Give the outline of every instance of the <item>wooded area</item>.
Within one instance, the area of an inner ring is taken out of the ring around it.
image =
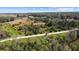
[[[71,29],[79,28],[79,13],[77,12],[50,12],[52,13],[48,12],[50,13],[26,13],[18,14],[20,13],[14,14],[16,17],[9,16],[7,17],[3,16],[5,17],[1,16],[0,19],[0,40],[2,40],[9,37],[14,37],[23,36],[34,35],[46,33],[46,34],[48,33],[68,30],[73,30]],[[19,50],[20,52],[20,50],[24,51],[22,50],[27,51],[44,51],[42,50],[47,51],[60,51],[65,50],[69,51],[70,50],[74,51],[75,50],[79,50],[78,44],[79,46],[79,41],[78,39],[79,35],[77,35],[77,38],[73,38],[76,37],[72,35],[75,35],[74,31],[71,32],[66,34],[65,33],[57,35],[53,35],[47,36],[47,35],[43,37],[37,37],[33,38],[25,39],[16,40],[16,39],[12,41],[0,42],[0,50],[12,50],[14,51]],[[79,34],[78,32],[77,34]]]

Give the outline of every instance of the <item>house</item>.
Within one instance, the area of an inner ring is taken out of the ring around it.
[[[68,21],[73,21],[75,19],[65,19]]]

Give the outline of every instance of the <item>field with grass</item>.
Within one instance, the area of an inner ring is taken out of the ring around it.
[[[19,35],[23,35],[24,33],[20,31],[18,31],[14,26],[13,28],[10,24],[6,23],[3,23],[1,27],[2,27],[3,31],[7,33],[8,35],[12,37],[13,35],[13,37]]]

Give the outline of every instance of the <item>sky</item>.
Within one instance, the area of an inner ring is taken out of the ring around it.
[[[79,12],[79,7],[0,7],[0,13],[28,13],[31,12],[29,13],[34,12]]]

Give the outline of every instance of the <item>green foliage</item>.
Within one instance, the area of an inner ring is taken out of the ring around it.
[[[5,31],[8,35],[12,36],[23,35],[24,33],[19,31],[15,28],[11,26],[11,25],[7,23],[3,23],[2,26],[3,31]]]
[[[47,36],[37,37],[25,39],[16,40],[3,42],[0,42],[0,50],[5,50],[18,51],[55,51],[60,50],[58,51],[63,50],[64,50],[62,46],[64,45],[65,39],[64,35],[65,36],[64,32],[63,34],[57,35],[53,35]],[[63,42],[60,41],[64,40]]]
[[[12,26],[9,24],[8,23],[8,22],[6,21],[10,20],[7,18],[5,19],[5,17],[1,18],[3,17],[0,18],[1,20],[4,19],[6,20],[4,20],[3,21],[6,22],[7,22],[7,23],[4,23],[2,22],[1,25],[2,23],[1,27],[2,27],[4,32],[5,32],[10,36],[14,36],[25,35],[25,36],[29,35],[40,34],[48,32],[55,32],[64,30],[68,30],[72,29],[77,28],[79,27],[79,21],[74,19],[74,17],[72,17],[72,14],[76,15],[73,13],[56,13],[58,14],[54,13],[50,13],[50,16],[48,12],[46,16],[38,13],[39,14],[32,14],[34,17],[35,18],[31,21],[34,21],[31,25],[21,25],[23,26],[18,25]],[[42,22],[46,24],[44,25],[40,25],[42,26],[38,25],[33,25],[34,22],[37,23]],[[75,20],[72,20],[73,19]]]
[[[75,51],[79,51],[79,40],[77,40],[75,41],[70,43],[70,46],[74,52],[75,49]]]
[[[17,26],[12,26],[9,24],[8,24],[9,19],[4,17],[0,17],[0,24],[1,22],[0,27],[1,29],[9,35],[7,36],[14,37],[21,35],[21,36],[23,35],[28,36],[26,35],[31,35],[43,33],[54,32],[65,30],[71,30],[69,29],[79,28],[79,22],[78,18],[79,19],[78,15],[79,15],[78,13],[38,13],[34,14],[29,14],[27,15],[34,16],[34,17],[28,19],[34,20],[32,21],[36,22],[43,22],[46,24],[43,26],[35,25],[31,24],[33,25],[27,25],[29,26],[25,25],[20,26],[18,25],[19,26],[15,25]],[[65,33],[61,33],[63,34],[56,34],[48,36],[38,37],[31,38],[25,39],[21,39],[17,41],[17,40],[2,42],[0,42],[0,50],[6,50],[17,51],[15,50],[20,51],[56,51],[60,50],[58,51],[65,50],[79,50],[79,43],[77,39],[74,39],[73,36],[71,40],[69,37],[71,37]],[[18,14],[17,17],[20,17],[20,14]],[[76,40],[72,42],[73,39]],[[7,23],[3,23],[3,22],[7,22]],[[23,18],[25,16],[24,14]],[[11,19],[14,20],[14,19],[15,18]],[[72,20],[73,19],[75,20]]]

